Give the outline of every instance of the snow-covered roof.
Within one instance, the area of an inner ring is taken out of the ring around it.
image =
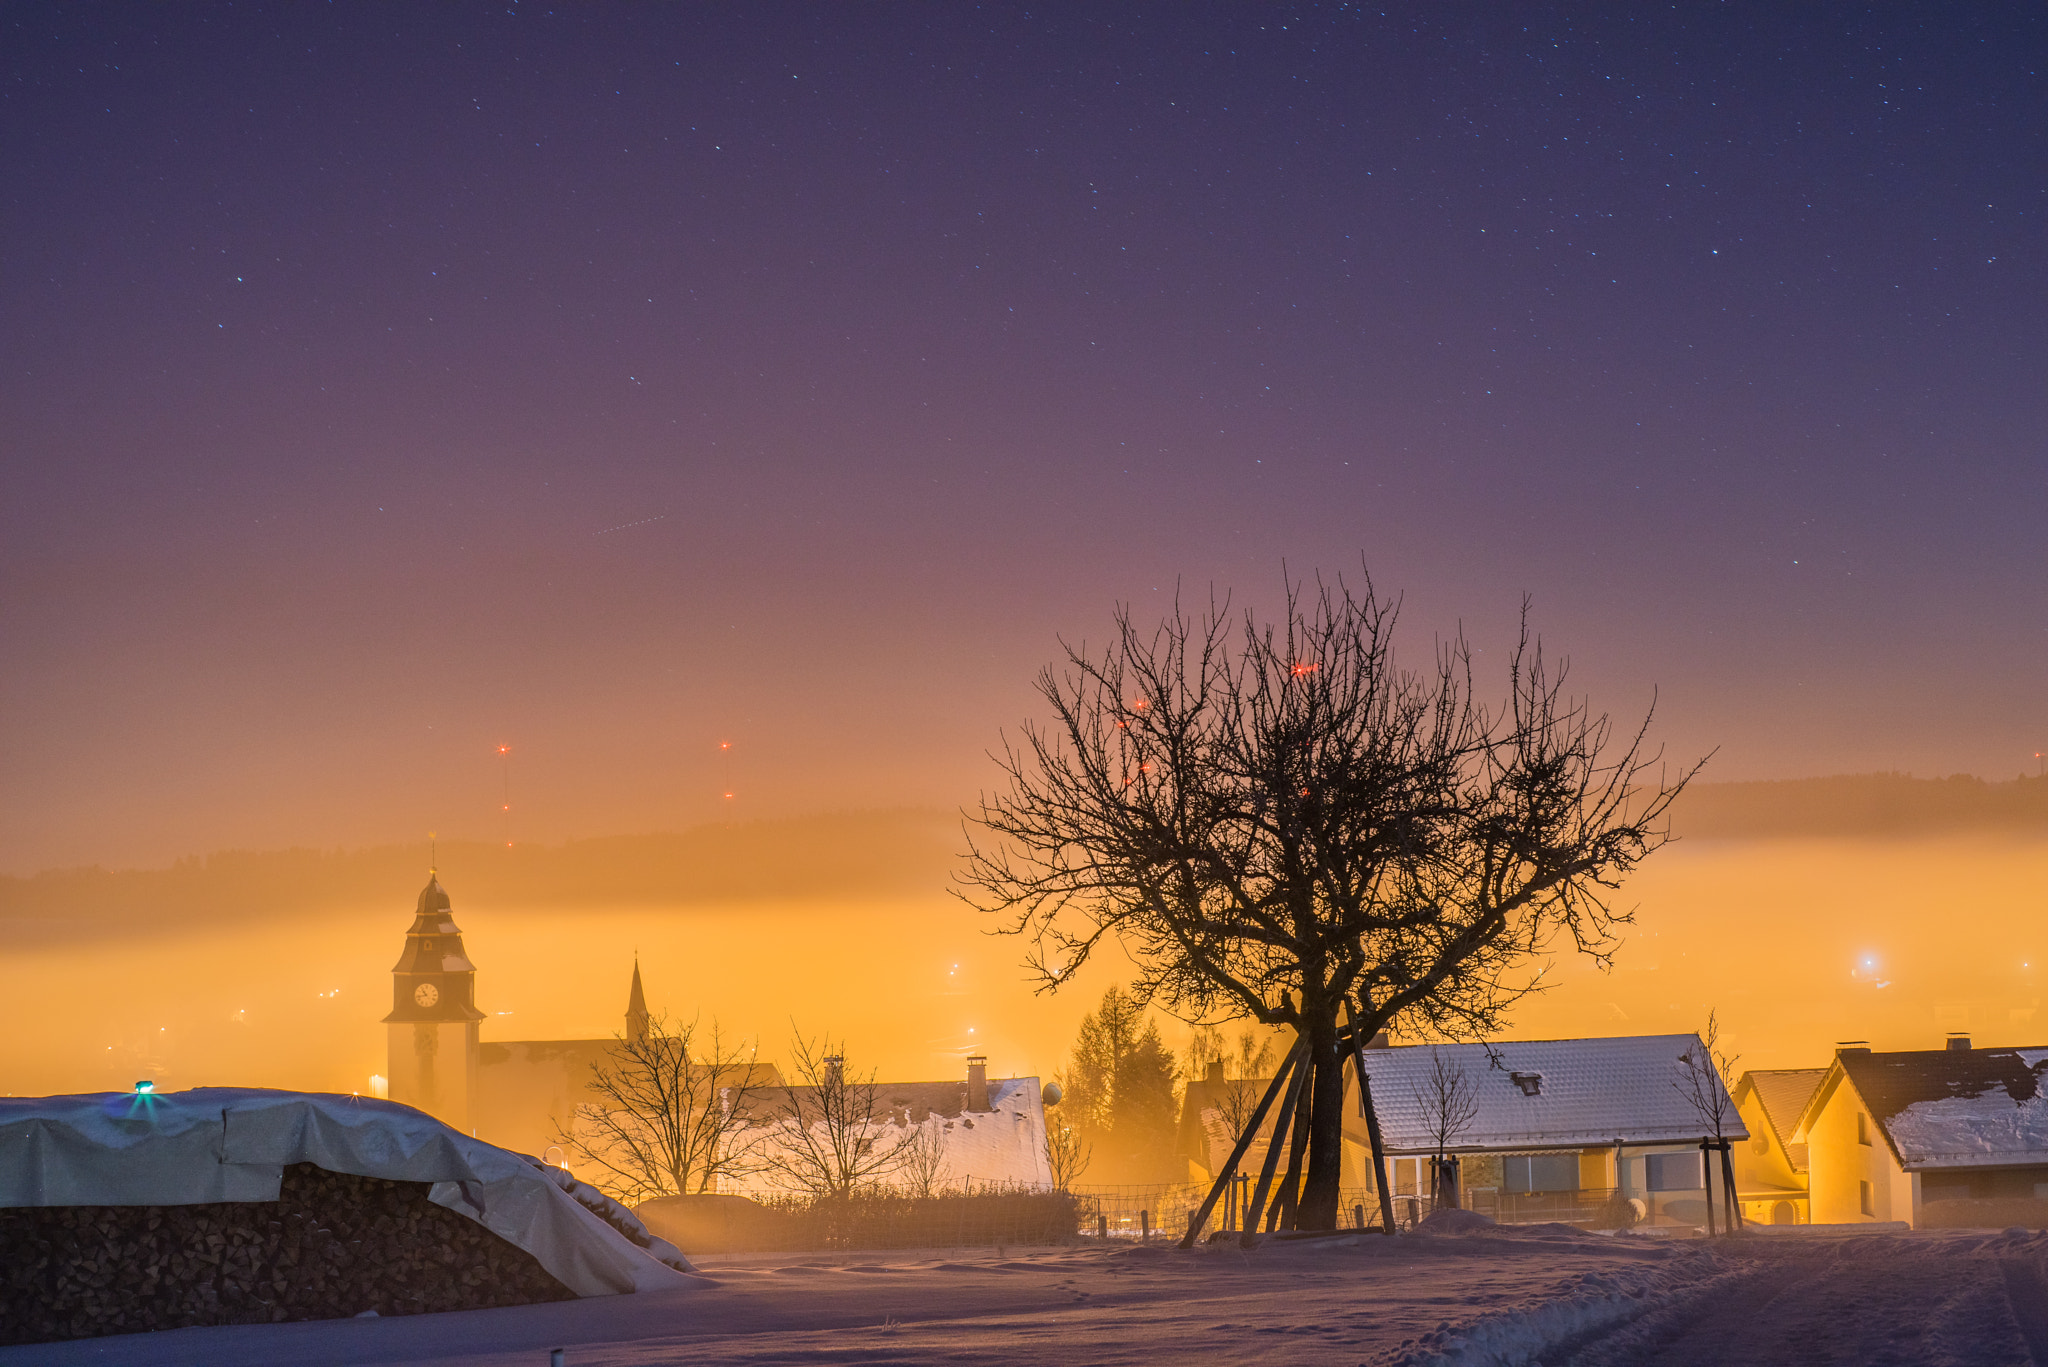
[[[875,1117],[882,1130],[879,1142],[885,1146],[899,1141],[910,1127],[934,1127],[940,1135],[941,1182],[947,1185],[967,1182],[1012,1184],[1036,1188],[1051,1186],[1051,1174],[1047,1159],[1045,1119],[1039,1078],[988,1079],[989,1110],[965,1111],[963,1083],[875,1083]],[[777,1189],[770,1174],[734,1179],[728,1190],[765,1193]],[[784,1100],[784,1088],[762,1093],[750,1104],[771,1121]],[[800,1099],[812,1089],[794,1088]]]
[[[1806,1114],[1808,1124],[1844,1074],[1884,1133],[1901,1165],[1910,1171],[1934,1168],[2048,1164],[2048,1095],[2042,1084],[2048,1072],[2048,1047],[2012,1049],[1952,1049],[1885,1053],[1846,1051],[1837,1055],[1836,1068]]]
[[[1411,1046],[1365,1050],[1363,1057],[1386,1147],[1396,1153],[1429,1153],[1434,1147],[1425,1097],[1437,1056],[1463,1075],[1477,1114],[1450,1148],[1465,1152],[1595,1147],[1621,1140],[1630,1144],[1694,1142],[1713,1129],[1679,1089],[1689,1085],[1681,1056],[1700,1047],[1695,1034]],[[1707,1080],[1726,1105],[1722,1134],[1740,1140],[1749,1135],[1717,1075]],[[1346,1108],[1346,1131],[1364,1129],[1354,1103]]]
[[[278,1201],[284,1166],[306,1162],[335,1173],[432,1184],[428,1199],[478,1222],[529,1253],[564,1286],[584,1297],[684,1285],[679,1273],[656,1257],[681,1257],[663,1243],[643,1249],[612,1225],[621,1213],[609,1201],[555,1169],[467,1136],[410,1107],[372,1098],[240,1088],[203,1088],[163,1094],[110,1093],[0,1099],[0,1207],[143,1206]]]

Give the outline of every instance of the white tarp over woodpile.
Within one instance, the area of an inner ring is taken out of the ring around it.
[[[671,1263],[688,1267],[672,1247],[658,1240],[642,1248],[586,1205],[612,1207],[593,1192],[584,1201],[567,1175],[460,1133],[414,1108],[372,1098],[256,1089],[203,1088],[164,1094],[105,1093],[36,1098],[0,1098],[0,1207],[131,1206],[276,1201],[285,1166],[306,1162],[336,1173],[430,1184],[429,1200],[476,1221],[534,1257],[548,1273],[581,1297],[675,1288],[689,1282]]]

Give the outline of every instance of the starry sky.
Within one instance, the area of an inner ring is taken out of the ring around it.
[[[1521,602],[1597,706],[1633,718],[1656,699],[1659,739],[1721,780],[1888,770],[2012,777],[2048,747],[2043,243],[2048,16],[2037,6],[1603,5],[53,5],[23,1],[0,13],[0,870],[155,863],[223,847],[337,846],[447,835],[545,841],[762,814],[970,803],[1061,638],[1099,640],[1117,602],[1146,617],[1219,588],[1269,608],[1286,573],[1369,571],[1403,601],[1410,650],[1463,625],[1491,690]]]

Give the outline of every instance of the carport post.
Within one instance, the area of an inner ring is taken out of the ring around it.
[[[1713,1203],[1713,1164],[1709,1154],[1712,1144],[1710,1139],[1703,1137],[1700,1143],[1702,1155],[1702,1174],[1706,1213],[1706,1233],[1709,1238],[1714,1237],[1716,1233]]]

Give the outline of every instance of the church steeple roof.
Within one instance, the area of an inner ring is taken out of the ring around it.
[[[453,919],[450,899],[433,872],[418,897],[414,919],[400,957],[394,967],[394,1005],[385,1021],[480,1020],[484,1014],[474,1006],[474,965],[468,960],[459,927]]]
[[[447,893],[438,885],[437,871],[431,869],[429,880],[420,893],[416,907],[416,916],[426,916],[434,912],[447,912],[452,908]]]
[[[628,1006],[626,1012],[626,1036],[629,1042],[637,1042],[646,1036],[651,1017],[646,1004],[639,967],[636,956],[634,963]]]

